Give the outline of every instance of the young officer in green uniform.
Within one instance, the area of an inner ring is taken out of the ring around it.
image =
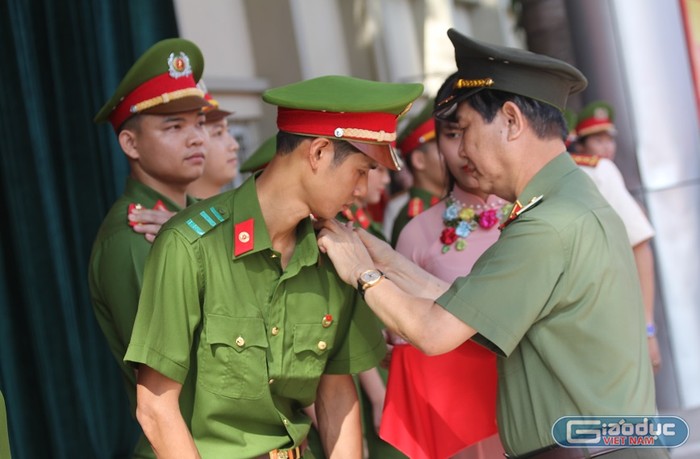
[[[498,423],[501,440],[509,457],[547,458],[622,457],[668,457],[664,449],[608,450],[558,447],[552,437],[552,426],[561,416],[655,415],[654,384],[647,348],[639,282],[623,224],[593,184],[566,154],[563,139],[566,131],[561,111],[569,94],[582,90],[587,82],[581,73],[570,65],[545,56],[479,42],[451,30],[447,33],[454,44],[459,77],[452,94],[438,106],[437,116],[455,114],[463,135],[460,150],[483,191],[516,203],[498,241],[485,252],[466,277],[459,278],[450,286],[425,272],[364,231],[353,231],[329,219],[320,234],[319,245],[331,258],[340,276],[348,283],[364,287],[366,301],[386,325],[429,355],[447,352],[471,337],[498,355]]]
[[[392,228],[391,244],[395,247],[401,231],[411,219],[437,203],[446,192],[447,185],[446,180],[447,176],[445,166],[436,141],[435,121],[433,117],[433,111],[434,99],[431,98],[420,113],[413,117],[399,135],[397,143],[399,149],[402,153],[406,166],[413,176],[413,184],[409,190],[409,199],[406,205],[399,211]]]
[[[237,188],[193,205],[172,218],[157,236],[147,262],[138,313],[125,361],[138,366],[137,417],[159,457],[307,458],[305,438],[311,421],[302,409],[315,402],[321,437],[329,457],[361,457],[361,438],[358,402],[351,374],[374,367],[384,355],[385,343],[372,313],[354,289],[341,282],[329,260],[319,252],[310,214],[322,219],[331,218],[366,192],[368,171],[378,163],[395,170],[396,158],[390,144],[395,140],[396,119],[422,91],[422,85],[382,83],[330,75],[266,91],[262,99],[278,107],[277,153],[265,168]]]
[[[95,122],[110,122],[131,167],[124,193],[113,205],[104,219],[94,242],[89,265],[89,285],[96,318],[107,339],[110,349],[119,363],[130,400],[135,409],[136,373],[122,361],[128,345],[137,308],[146,256],[152,246],[144,235],[133,232],[129,215],[141,208],[177,211],[191,203],[185,192],[187,186],[201,175],[204,167],[206,135],[202,108],[208,106],[203,92],[195,86],[203,70],[203,57],[197,46],[190,41],[179,39],[167,39],[155,44],[138,59],[124,77],[113,95],[96,116]],[[135,457],[153,457],[153,452],[143,437],[135,450]]]

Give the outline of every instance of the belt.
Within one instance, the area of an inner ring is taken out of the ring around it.
[[[308,443],[306,439],[304,439],[299,446],[295,447],[291,449],[275,449],[267,453],[257,457],[256,459],[301,459],[306,450],[308,446]]]
[[[510,456],[506,454],[506,458],[513,459],[588,459],[600,457],[612,452],[622,449],[623,448],[565,448],[558,445],[554,445],[547,447],[517,456]]]

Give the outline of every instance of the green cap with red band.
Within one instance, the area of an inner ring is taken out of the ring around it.
[[[276,153],[276,136],[273,135],[265,141],[243,162],[239,168],[240,172],[254,172],[264,168],[272,159]]]
[[[435,139],[436,134],[435,129],[435,121],[433,115],[433,110],[434,100],[430,99],[419,113],[409,120],[409,121],[400,133],[397,141],[397,145],[403,156],[405,156],[423,144]]]
[[[264,91],[263,100],[278,107],[277,125],[279,130],[300,135],[329,138],[346,141],[379,163],[393,170],[399,170],[399,161],[392,146],[396,139],[396,120],[409,109],[413,101],[423,93],[423,84],[404,84],[379,82],[344,76],[324,76]]]
[[[125,75],[112,96],[99,111],[93,120],[98,123],[109,121],[116,132],[128,118],[138,113],[167,114],[196,110],[211,105],[205,100],[203,91],[196,86],[196,82],[200,79],[204,65],[204,59],[197,45],[188,40],[176,38],[159,41],[148,49],[132,66]]]
[[[233,114],[233,112],[221,109],[218,101],[212,97],[207,88],[203,80],[199,80],[197,87],[203,91],[205,100],[210,104],[210,107],[205,107],[204,111],[206,123],[212,123],[216,122]]]
[[[610,104],[604,101],[594,101],[585,106],[580,112],[578,116],[578,121],[576,125],[576,133],[578,137],[584,137],[593,134],[604,132],[615,134],[616,130],[614,124],[614,109]]]

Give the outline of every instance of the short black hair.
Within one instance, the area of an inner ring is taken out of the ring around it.
[[[141,122],[142,116],[138,113],[125,120],[117,130],[117,135],[124,130],[128,130],[133,131],[140,134]]]
[[[296,148],[305,140],[315,138],[309,136],[294,134],[284,131],[278,131],[276,140],[277,142],[277,154],[284,155],[291,153]],[[333,165],[336,166],[340,165],[350,154],[361,153],[361,151],[356,148],[351,144],[345,141],[331,139],[327,139],[333,143],[334,151]]]
[[[538,139],[564,138],[567,134],[567,127],[562,113],[558,108],[531,98],[503,91],[485,89],[476,93],[464,101],[480,114],[483,120],[488,123],[492,122],[498,111],[506,102],[510,101],[517,105],[531,125]]]

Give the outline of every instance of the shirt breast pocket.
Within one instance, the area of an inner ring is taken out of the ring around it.
[[[199,348],[198,384],[209,391],[224,397],[240,399],[259,399],[267,386],[267,351],[268,345],[263,320],[258,318],[241,318],[212,314],[207,314],[205,318],[204,331]]]
[[[323,372],[327,361],[331,352],[336,328],[334,324],[329,327],[324,327],[320,324],[296,324],[294,327],[294,340],[293,349],[295,354],[295,358],[293,362],[293,370],[295,375],[313,378],[320,376]]]

